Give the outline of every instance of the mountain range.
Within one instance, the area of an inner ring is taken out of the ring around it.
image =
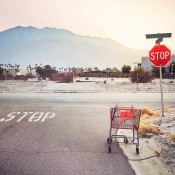
[[[63,29],[59,29],[46,27],[42,29],[36,28],[31,26],[27,27],[18,26],[13,28],[0,32],[0,64],[10,64],[14,65],[17,64],[21,67],[25,68],[29,65],[33,65],[38,64],[46,65],[48,64],[57,68],[60,67],[96,67],[103,68],[112,67],[110,68],[117,67],[119,70],[124,64],[133,66],[133,62],[141,60],[141,57],[147,54],[149,52],[145,50],[138,50],[127,47],[119,43],[107,38],[94,37],[77,35],[70,31]]]

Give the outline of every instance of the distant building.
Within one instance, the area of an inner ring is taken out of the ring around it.
[[[136,65],[135,66],[134,68],[140,68],[141,66],[141,62],[134,62],[132,63]]]
[[[34,69],[19,69],[19,73],[22,75],[25,75],[30,74],[36,76],[36,70]]]
[[[28,74],[36,76],[37,74],[35,69],[27,69],[29,68],[25,69],[21,69],[17,68],[19,69],[15,69],[7,68],[9,69],[4,69],[3,75],[6,75],[13,76],[13,77],[17,75],[27,75]]]
[[[153,66],[151,62],[149,61],[149,57],[145,56],[144,55],[141,59],[141,67],[146,71],[151,71],[152,70],[152,66]],[[166,68],[170,65],[173,60],[175,63],[175,55],[173,54],[170,61],[166,66]],[[166,69],[167,71],[169,70],[167,69]]]

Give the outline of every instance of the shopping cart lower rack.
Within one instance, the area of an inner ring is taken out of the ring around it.
[[[137,109],[131,106],[132,107],[120,107],[116,106],[111,108],[110,109],[110,123],[109,138],[107,139],[108,145],[109,153],[111,153],[111,147],[113,140],[113,138],[121,138],[125,139],[123,140],[125,144],[132,143],[136,145],[136,153],[139,154],[139,138],[138,134],[140,119],[141,114],[141,110],[139,109]],[[125,129],[132,130],[132,136],[128,137],[125,135],[118,135],[117,133],[119,129]],[[114,130],[116,131],[115,134],[112,134],[113,129]],[[136,133],[136,138],[135,135],[135,131]],[[118,140],[117,142],[119,142]]]

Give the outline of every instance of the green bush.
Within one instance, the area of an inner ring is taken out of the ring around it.
[[[125,74],[129,74],[131,70],[131,66],[127,65],[123,65],[122,69],[122,73]]]

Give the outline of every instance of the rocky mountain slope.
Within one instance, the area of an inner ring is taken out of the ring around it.
[[[51,28],[45,27],[47,28],[40,29],[33,27],[23,27],[19,26],[0,32],[0,64],[18,64],[24,68],[29,65],[33,65],[42,63],[44,65],[49,64],[56,67],[97,67],[114,67],[121,68],[124,64],[128,64],[132,66],[134,61],[140,60],[143,55],[147,54],[147,51],[143,50],[136,50],[125,46],[110,39],[95,37],[86,36],[82,36],[75,34],[70,31],[62,29]]]

